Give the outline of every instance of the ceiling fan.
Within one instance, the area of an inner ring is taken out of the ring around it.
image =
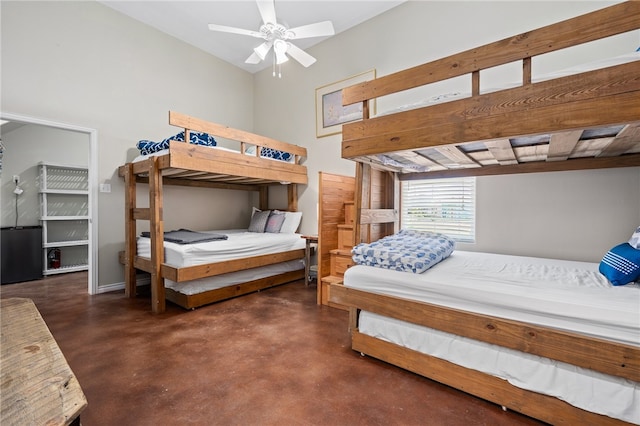
[[[331,21],[325,21],[293,28],[288,28],[284,25],[277,22],[274,0],[256,0],[263,23],[257,32],[250,30],[209,23],[208,28],[213,31],[218,31],[250,36],[265,40],[262,44],[253,49],[253,53],[246,59],[245,63],[256,64],[265,59],[272,48],[274,52],[274,64],[273,75],[275,76],[275,66],[288,61],[288,55],[296,60],[305,67],[309,67],[317,60],[313,57],[289,41],[291,40],[334,35],[335,32]]]

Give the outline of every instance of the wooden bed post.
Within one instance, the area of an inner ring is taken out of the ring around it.
[[[165,298],[164,280],[161,274],[161,269],[164,258],[164,235],[162,203],[162,176],[161,171],[158,166],[158,157],[153,157],[149,162],[149,189],[150,223],[151,249],[150,255],[152,267],[151,276],[151,292],[152,310],[155,314],[164,312],[166,303]]]
[[[268,208],[269,192],[269,188],[267,185],[263,185],[259,187],[259,208],[262,210],[267,210]]]
[[[370,178],[371,167],[365,163],[356,162],[356,187],[354,204],[355,212],[354,235],[355,240],[354,243],[358,244],[362,242],[369,242],[369,225],[362,226],[362,209],[369,209],[369,200]]]
[[[396,234],[400,229],[400,202],[401,190],[399,177],[397,173],[388,172],[386,197],[387,197],[385,208],[394,210],[397,213],[396,220],[386,225],[386,235]]]
[[[126,164],[124,177],[125,183],[125,264],[125,296],[131,298],[136,297],[136,270],[134,266],[134,258],[136,251],[136,220],[134,216],[134,210],[136,207],[136,178],[133,172],[133,163]]]
[[[287,206],[288,211],[298,211],[298,197],[297,184],[293,183],[291,183],[287,185],[288,203],[288,208]]]

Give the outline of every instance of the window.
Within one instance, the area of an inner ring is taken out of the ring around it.
[[[407,181],[402,181],[401,216],[401,222],[402,228],[443,233],[460,242],[475,242],[475,177],[466,177],[464,178],[455,178]]]

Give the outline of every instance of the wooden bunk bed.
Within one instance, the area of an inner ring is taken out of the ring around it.
[[[190,132],[204,133],[239,143],[238,152],[170,140],[168,153],[129,163],[119,167],[118,174],[125,179],[125,250],[119,257],[125,268],[125,292],[128,297],[136,297],[136,270],[147,271],[151,277],[151,300],[153,313],[165,312],[165,299],[189,309],[299,279],[304,277],[304,270],[289,272],[188,296],[164,287],[164,279],[182,282],[304,258],[304,248],[279,253],[206,264],[177,268],[164,262],[163,185],[172,185],[254,191],[259,192],[259,207],[266,211],[268,204],[268,187],[274,185],[287,184],[287,211],[297,211],[297,184],[307,184],[307,169],[299,163],[306,155],[306,148],[173,112],[169,112],[169,124],[182,128],[186,131],[184,140],[189,141]],[[151,257],[147,258],[136,255],[137,219],[150,221]],[[292,154],[293,162],[279,161],[259,156],[262,148],[269,148]],[[148,184],[149,208],[138,208],[136,201],[136,190],[138,182]],[[248,146],[255,146],[256,155],[246,155]]]
[[[363,103],[364,120],[343,125],[342,157],[356,161],[355,243],[370,242],[399,230],[398,193],[400,180],[640,166],[640,60],[534,83],[531,77],[531,57],[640,28],[640,2],[626,2],[344,89],[343,104]],[[552,424],[620,424],[624,421],[577,408],[557,398],[518,388],[507,381],[359,332],[359,314],[366,311],[531,354],[537,355],[635,382],[640,382],[640,345],[629,345],[540,326],[352,288],[339,283],[331,285],[329,301],[349,307],[353,349],[517,411]],[[471,80],[471,95],[464,98],[372,118],[368,115],[370,102],[377,98],[461,75],[468,75]],[[521,86],[489,93],[480,94],[480,70],[522,60],[523,76]],[[517,142],[529,139],[530,145]]]

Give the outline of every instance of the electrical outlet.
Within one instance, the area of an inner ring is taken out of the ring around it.
[[[13,181],[17,186],[20,182],[20,176],[18,175],[13,175]]]

